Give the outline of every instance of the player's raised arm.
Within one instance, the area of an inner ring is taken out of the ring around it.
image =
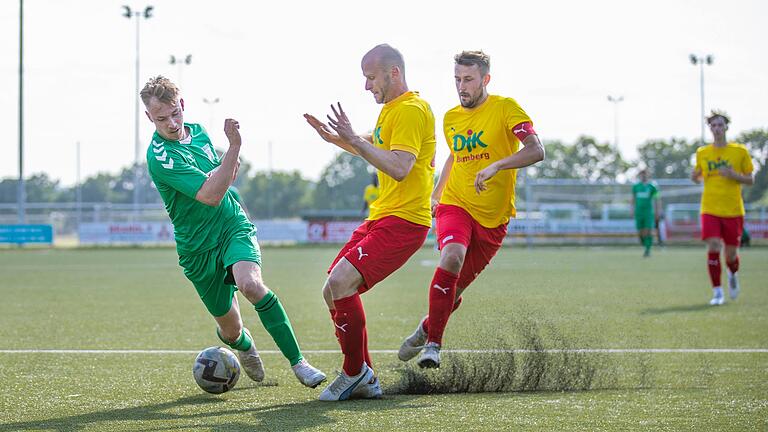
[[[238,160],[241,144],[241,136],[239,132],[239,123],[233,119],[225,119],[224,131],[230,143],[229,148],[225,154],[221,164],[213,171],[197,192],[195,199],[204,204],[211,206],[218,206],[236,177],[239,164]]]
[[[355,150],[354,153],[359,155],[375,167],[389,176],[398,181],[402,181],[410,172],[414,165],[416,160],[416,156],[410,152],[395,150],[386,150],[375,147],[372,143],[355,133],[346,114],[338,102],[336,106],[331,106],[334,116],[328,115],[329,125],[336,133],[342,142]]]
[[[309,125],[313,127],[321,138],[326,141],[335,145],[348,152],[356,155],[358,154],[355,149],[347,144],[333,131],[325,124],[312,115],[304,113],[304,117]]]
[[[526,167],[540,161],[544,160],[545,156],[544,148],[536,134],[532,133],[527,136],[522,142],[524,147],[519,151],[505,158],[491,164],[477,174],[475,181],[475,188],[477,193],[479,193],[487,188],[486,181],[493,177],[498,171],[508,169],[517,169]]]

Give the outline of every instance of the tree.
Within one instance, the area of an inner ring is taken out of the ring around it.
[[[26,198],[25,202],[56,202],[61,190],[59,186],[59,181],[50,179],[48,175],[44,173],[37,173],[24,180],[24,185]],[[14,203],[18,202],[18,179],[5,179],[0,182],[0,202],[7,203]]]
[[[336,156],[332,162],[323,170],[321,177],[314,191],[312,202],[315,209],[361,209],[363,200],[362,194],[366,185],[370,183],[371,176],[368,163],[361,158],[346,152],[342,152]]]
[[[691,173],[695,159],[696,147],[695,143],[689,143],[684,139],[672,138],[668,141],[664,140],[648,140],[638,148],[638,162],[646,166],[650,171],[652,178],[688,178]]]
[[[238,175],[238,179],[243,178],[240,190],[241,196],[247,207],[252,218],[267,218],[272,217],[281,218],[298,217],[301,212],[309,207],[311,196],[312,182],[301,177],[299,171],[273,172],[270,176],[269,172],[257,172],[253,177],[245,178],[242,172]]]
[[[744,132],[737,138],[737,142],[745,144],[748,148],[753,159],[755,166],[754,177],[755,175],[755,183],[751,187],[745,188],[745,201],[750,202],[764,201],[768,205],[768,130],[760,129],[756,129]]]
[[[568,145],[558,141],[549,141],[544,143],[546,155],[545,160],[534,165],[529,171],[532,176],[538,178],[550,178],[581,179],[587,181],[612,181],[617,179],[626,171],[629,166],[623,159],[617,149],[607,143],[598,143],[594,138],[581,135],[573,145]]]

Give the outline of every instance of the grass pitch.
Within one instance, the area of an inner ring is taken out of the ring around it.
[[[717,309],[707,306],[710,295],[703,248],[667,248],[644,260],[638,248],[505,248],[466,293],[462,307],[452,317],[444,338],[444,349],[510,349],[514,352],[445,352],[441,370],[423,371],[397,360],[395,351],[427,310],[427,287],[437,260],[436,252],[425,247],[404,267],[363,297],[375,367],[385,390],[384,400],[323,403],[316,400],[319,391],[302,388],[279,353],[264,353],[268,379],[258,386],[243,375],[233,391],[219,396],[204,394],[195,384],[190,370],[197,351],[218,343],[212,320],[182,274],[172,249],[0,250],[0,383],[0,432],[8,431],[305,430],[766,430],[768,419],[768,248],[755,248],[742,251],[742,297]],[[337,249],[336,248],[264,248],[264,277],[287,309],[307,358],[331,376],[342,362],[329,317],[320,295],[325,272]],[[244,320],[262,351],[277,350],[241,296]],[[120,350],[95,353],[81,350]]]

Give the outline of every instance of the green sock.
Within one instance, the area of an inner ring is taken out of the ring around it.
[[[643,239],[643,245],[645,246],[645,250],[646,252],[650,252],[652,246],[653,238],[652,236],[644,236]]]
[[[295,335],[287,315],[277,296],[271,290],[254,306],[264,327],[272,337],[284,356],[289,360],[292,366],[300,362],[303,358]]]
[[[235,350],[242,351],[247,351],[251,348],[252,344],[252,340],[250,336],[246,333],[245,329],[241,330],[241,335],[237,340],[233,342],[229,342],[223,338],[220,332],[220,328],[217,328],[217,335],[221,341],[231,348]]]

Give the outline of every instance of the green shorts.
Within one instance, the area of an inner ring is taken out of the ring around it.
[[[256,235],[256,229],[249,231],[239,231],[226,240],[221,246],[199,254],[179,257],[179,263],[184,270],[184,274],[194,285],[201,299],[212,316],[216,317],[223,316],[231,309],[233,295],[237,289],[235,285],[225,282],[229,268],[238,261],[252,261],[261,266],[261,255]]]
[[[651,229],[651,230],[655,228],[655,217],[653,213],[646,214],[635,214],[635,221],[637,230],[647,229]]]

